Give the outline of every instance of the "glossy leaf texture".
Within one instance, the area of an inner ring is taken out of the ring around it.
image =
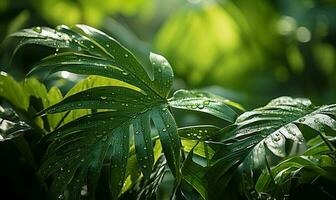
[[[80,199],[82,187],[87,185],[89,196],[94,197],[102,166],[109,165],[109,184],[113,199],[118,198],[124,185],[127,175],[127,167],[130,154],[130,144],[134,142],[137,162],[142,173],[148,180],[152,171],[154,163],[153,142],[151,134],[151,120],[156,128],[167,163],[178,182],[180,178],[180,161],[181,145],[175,121],[168,109],[167,97],[171,89],[173,78],[172,68],[164,57],[153,53],[148,56],[153,68],[153,78],[151,78],[137,60],[134,55],[114,39],[102,32],[86,25],[77,25],[72,28],[64,26],[59,26],[55,29],[43,27],[37,27],[30,29],[25,29],[11,36],[22,38],[18,48],[26,44],[37,44],[56,48],[56,53],[45,58],[36,64],[30,74],[36,74],[41,71],[49,74],[61,71],[68,71],[74,73],[86,75],[97,75],[119,81],[116,85],[110,84],[103,86],[91,87],[69,95],[61,101],[40,112],[41,116],[78,110],[94,110],[99,112],[91,112],[67,123],[52,132],[47,136],[50,144],[43,160],[40,170],[45,179],[53,177],[50,189],[52,196],[61,198]]]
[[[332,146],[328,146],[321,138],[319,135],[314,139],[316,144],[311,146],[300,156],[294,156],[287,159],[272,167],[271,171],[265,171],[261,174],[256,183],[256,190],[261,194],[268,197],[272,196],[280,199],[285,197],[283,196],[292,196],[291,191],[293,191],[304,184],[313,184],[322,179],[327,180],[331,183],[336,183],[336,167],[335,162],[336,154],[335,150],[336,141],[336,137],[329,137],[328,140]],[[333,193],[333,191],[324,189],[324,193]],[[271,177],[269,173],[273,173]]]
[[[221,130],[223,134],[216,138],[218,142],[208,142],[214,148],[216,153],[212,158],[212,165],[206,175],[209,185],[210,192],[209,193],[210,197],[215,199],[228,192],[225,189],[232,181],[247,174],[252,170],[267,165],[266,156],[270,153],[279,157],[283,157],[287,155],[285,149],[286,140],[290,140],[297,143],[302,143],[304,139],[303,135],[299,128],[304,125],[311,128],[318,132],[323,132],[328,128],[336,131],[336,105],[315,106],[307,99],[285,97],[281,97],[273,100],[265,106],[251,111],[246,112],[239,116],[234,124]],[[223,188],[223,193],[218,193],[212,189]],[[237,177],[234,180],[233,176]]]
[[[0,106],[0,142],[1,142],[12,139],[19,136],[25,132],[26,131],[31,129],[31,128],[28,124],[23,121],[20,120],[18,115],[16,114],[14,110],[8,108],[4,108]]]
[[[203,112],[213,115],[222,119],[233,123],[238,116],[240,112],[244,110],[241,105],[229,100],[206,92],[198,91],[190,91],[182,89],[175,92],[173,96],[169,101],[169,105],[174,108],[190,110],[196,111]]]

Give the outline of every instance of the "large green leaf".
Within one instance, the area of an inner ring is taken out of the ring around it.
[[[51,192],[54,196],[62,198],[79,199],[82,186],[87,185],[89,194],[95,194],[94,190],[98,181],[100,172],[104,163],[109,166],[109,180],[113,198],[118,197],[125,181],[130,141],[134,139],[137,161],[142,172],[148,179],[154,164],[153,148],[149,122],[152,120],[160,137],[161,145],[169,166],[178,182],[180,178],[180,153],[181,145],[178,135],[175,121],[168,109],[167,97],[171,88],[173,77],[173,71],[166,59],[159,55],[151,53],[149,59],[153,67],[153,78],[150,77],[131,52],[109,36],[93,28],[83,25],[78,25],[73,28],[59,26],[56,30],[48,28],[37,27],[23,30],[11,36],[23,38],[18,48],[26,44],[38,44],[56,48],[57,53],[61,48],[63,52],[43,58],[34,68],[30,74],[46,71],[50,74],[59,71],[68,71],[74,73],[88,75],[100,75],[124,83],[124,85],[119,84],[94,87],[69,95],[61,101],[40,112],[41,115],[76,110],[95,110],[99,112],[89,113],[62,126],[48,135],[50,143],[48,150],[45,155],[41,169],[42,175],[46,178],[53,176],[53,182],[51,186]]]
[[[225,134],[221,134],[220,141],[212,144],[218,149],[212,159],[213,163],[211,168],[207,174],[207,178],[210,185],[210,190],[220,187],[225,188],[230,183],[232,176],[243,175],[239,173],[247,173],[251,170],[261,166],[265,166],[267,152],[270,152],[279,157],[285,157],[286,153],[285,149],[286,139],[299,143],[303,142],[304,138],[299,125],[305,125],[319,132],[324,132],[325,128],[329,128],[336,131],[336,105],[314,106],[308,99],[295,99],[288,97],[282,97],[273,100],[265,106],[245,113],[238,117],[236,121],[233,125],[221,130]],[[213,199],[224,194],[213,191],[210,193]]]

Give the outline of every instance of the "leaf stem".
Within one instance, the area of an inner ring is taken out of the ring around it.
[[[318,132],[319,136],[321,137],[324,142],[328,147],[331,151],[335,151],[335,148],[331,145],[333,144],[330,144],[329,140],[323,136],[324,135],[320,132]]]
[[[66,113],[61,119],[56,126],[55,129],[58,129],[62,123],[63,123],[65,119],[69,114],[71,111],[67,111]]]

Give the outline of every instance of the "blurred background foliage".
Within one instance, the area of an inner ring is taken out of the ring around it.
[[[271,99],[280,96],[309,97],[317,104],[335,103],[336,93],[336,0],[260,0],[256,1],[242,0],[102,0],[0,0],[0,39],[1,43],[0,70],[10,73],[18,80],[22,80],[33,64],[41,58],[54,50],[46,48],[38,48],[26,47],[10,62],[15,43],[4,39],[9,34],[19,29],[35,26],[55,26],[60,24],[73,25],[79,23],[88,24],[102,30],[111,35],[133,51],[142,63],[147,64],[148,53],[152,51],[163,55],[169,60],[175,71],[175,88],[194,88],[205,89],[241,103],[248,109],[263,105]],[[64,71],[44,81],[47,86],[55,85],[66,91],[82,78]],[[196,116],[189,113],[178,118],[178,123],[182,125],[211,122],[215,124],[223,123],[207,116]]]
[[[149,50],[165,55],[173,66],[178,80],[175,88],[206,88],[214,92],[231,98],[251,107],[262,105],[270,99],[281,95],[302,96],[310,97],[318,103],[329,103],[335,96],[335,71],[336,55],[335,51],[336,17],[336,3],[332,0],[300,0],[296,1],[286,0],[277,1],[261,0],[257,1],[239,0],[233,1],[221,0],[107,0],[1,0],[0,7],[1,16],[0,23],[1,28],[0,35],[1,40],[14,31],[36,25],[55,26],[59,24],[72,25],[78,23],[84,23],[104,30],[135,51],[139,59],[146,63]],[[6,71],[13,71],[20,78],[29,67],[42,53],[35,50],[29,51],[29,55],[20,53],[9,67],[10,52],[7,47],[13,44],[4,42],[2,46],[1,68]]]

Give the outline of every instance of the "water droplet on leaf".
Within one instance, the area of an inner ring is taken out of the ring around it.
[[[199,104],[197,107],[200,109],[203,109],[204,107],[204,105],[203,104]]]
[[[42,31],[41,27],[37,26],[38,27],[34,27],[33,30],[34,31],[38,33],[41,33]]]

